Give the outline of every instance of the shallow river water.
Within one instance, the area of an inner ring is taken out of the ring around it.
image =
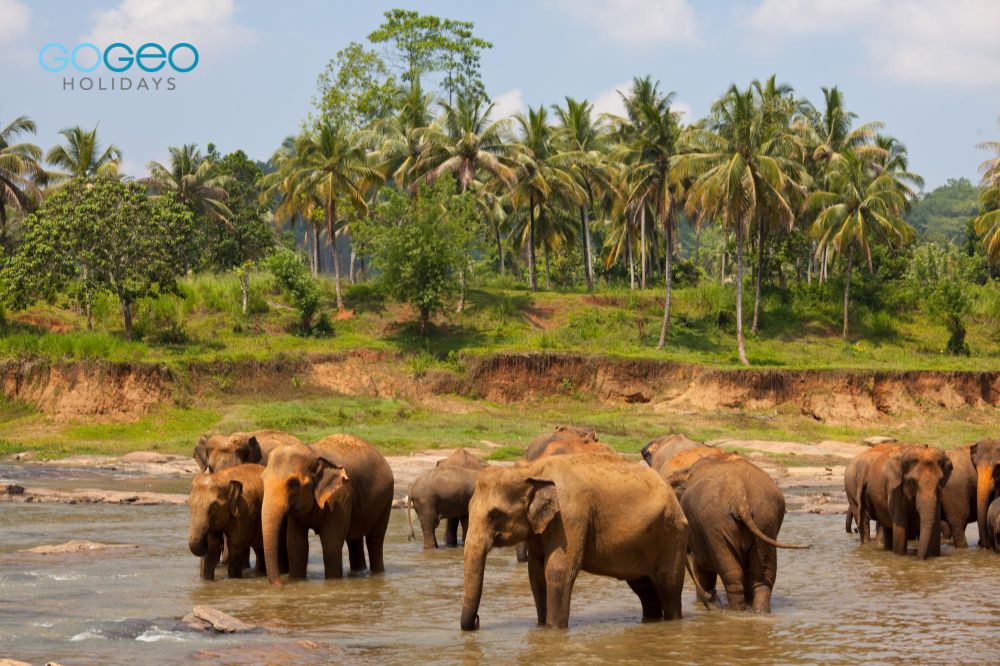
[[[575,589],[569,631],[537,629],[525,565],[516,564],[511,550],[494,550],[489,559],[479,632],[465,634],[458,629],[462,590],[462,549],[426,552],[406,539],[406,514],[394,510],[386,539],[387,574],[323,581],[319,544],[313,536],[308,581],[271,588],[263,578],[202,582],[197,575],[197,562],[186,547],[187,511],[185,506],[133,506],[0,503],[0,655],[35,662],[54,660],[69,664],[258,663],[477,663],[484,662],[559,663],[818,663],[1000,663],[1000,556],[976,550],[956,551],[946,546],[944,556],[924,563],[861,546],[843,531],[843,517],[790,513],[780,534],[785,541],[814,543],[810,551],[781,551],[771,616],[705,610],[695,605],[690,580],[685,591],[683,621],[641,624],[639,602],[623,582],[582,574]],[[183,630],[176,621],[196,604],[209,604],[268,630],[250,635],[214,636]],[[56,556],[26,555],[17,550],[72,539],[140,544],[135,552]],[[162,482],[156,490],[177,492],[185,483]],[[970,541],[976,542],[975,526],[969,526]]]

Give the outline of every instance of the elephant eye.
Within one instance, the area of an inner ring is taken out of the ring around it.
[[[287,483],[287,487],[291,490],[298,490],[301,485],[300,481],[295,477],[289,479]]]

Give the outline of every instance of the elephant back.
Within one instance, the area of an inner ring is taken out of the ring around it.
[[[332,462],[343,466],[355,491],[356,502],[352,510],[352,532],[355,519],[360,521],[362,530],[372,515],[381,516],[383,511],[392,505],[394,486],[394,480],[392,471],[387,461],[379,451],[359,437],[346,434],[336,434],[325,437],[310,446],[314,453]]]

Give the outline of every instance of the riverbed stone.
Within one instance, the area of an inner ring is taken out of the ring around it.
[[[180,620],[185,624],[195,630],[213,630],[219,633],[245,633],[256,629],[255,625],[249,624],[210,606],[198,605]]]
[[[24,553],[49,555],[88,553],[100,551],[112,551],[138,549],[138,545],[130,544],[109,544],[83,540],[73,540],[61,544],[49,545],[42,545],[20,551]]]

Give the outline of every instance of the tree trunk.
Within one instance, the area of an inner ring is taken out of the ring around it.
[[[239,279],[241,290],[241,304],[242,314],[247,317],[249,308],[250,266],[245,266],[241,271]]]
[[[312,242],[311,255],[310,253],[312,274],[314,278],[318,277],[320,270],[320,244],[319,227],[316,223],[311,225]],[[307,228],[307,237],[310,232]]]
[[[550,273],[550,254],[548,242],[547,242],[543,244],[543,252],[545,272],[545,286],[547,291],[551,290]]]
[[[528,250],[529,272],[529,284],[531,291],[537,291],[537,278],[535,254],[535,224],[534,201],[533,197],[529,197],[529,246]]]
[[[349,274],[348,279],[350,284],[355,284],[355,267],[356,253],[353,247],[353,238],[352,240],[352,247],[350,255]]]
[[[700,241],[701,225],[696,223],[694,227],[694,238],[693,259],[696,266],[698,266],[700,261]]]
[[[754,309],[751,330],[752,333],[757,333],[759,324],[762,284],[765,266],[765,225],[763,220],[758,220],[758,236],[757,240],[758,250],[758,258],[755,275],[755,292]]]
[[[632,231],[631,226],[626,226],[626,255],[628,266],[630,281],[630,290],[634,290],[636,285],[635,282],[635,278],[634,263],[632,251]]]
[[[583,258],[584,262],[585,276],[588,292],[592,292],[594,287],[593,282],[593,274],[591,256],[591,244],[589,226],[589,222],[587,206],[580,207],[581,214]]]
[[[93,329],[92,298],[92,297],[88,290],[84,297],[85,299],[84,305],[86,320],[87,331],[92,333]]]
[[[672,215],[669,211],[663,221],[664,232],[666,244],[665,271],[665,299],[663,319],[657,349],[663,349],[665,344],[670,322],[672,279],[672,242],[673,238],[672,231]]]
[[[640,210],[640,289],[644,290],[646,287],[647,261],[647,255],[646,238],[647,234],[646,229],[645,205],[643,204]]]
[[[498,224],[494,225],[495,239],[498,254],[499,264],[499,272],[501,276],[505,273],[505,260],[501,237],[500,228]]]
[[[743,220],[738,220],[736,227],[736,235],[737,273],[735,278],[736,282],[736,329],[739,361],[744,365],[750,365],[746,355],[745,344],[743,333],[743,278],[744,274],[743,229]]]
[[[460,293],[458,302],[456,308],[456,313],[461,313],[464,311],[466,290],[466,272],[464,264],[459,268],[459,277]]]
[[[336,217],[335,202],[331,193],[328,194],[327,205],[325,210],[328,233],[330,238],[335,278],[335,288],[337,305],[338,311],[343,312],[345,308],[342,294],[341,283],[341,272],[337,241],[337,236],[335,226]]]
[[[133,340],[132,304],[128,300],[121,299],[121,303],[124,325],[124,331],[126,340],[131,341]]]
[[[854,248],[853,243],[849,250],[845,275],[844,303],[843,304],[843,338],[846,340],[848,336],[849,326],[849,295],[851,282]]]

